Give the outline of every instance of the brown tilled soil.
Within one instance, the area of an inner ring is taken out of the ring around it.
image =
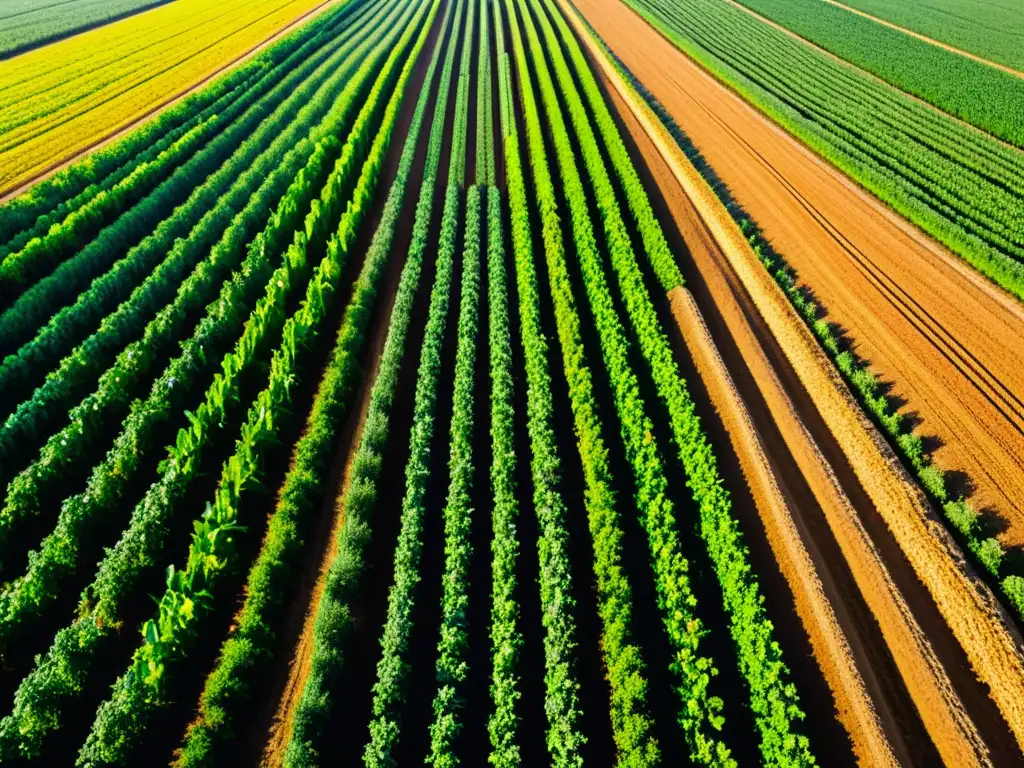
[[[1024,376],[1024,308],[984,280],[959,259],[909,225],[770,122],[665,40],[619,0],[574,0],[577,7],[622,60],[669,111],[737,201],[760,226],[771,243],[797,271],[801,282],[811,287],[834,321],[854,340],[856,352],[864,358],[919,421],[918,432],[930,438],[937,465],[955,473],[977,508],[992,512],[1002,519],[1004,543],[1024,543],[1024,473],[1018,471],[1024,448]]]

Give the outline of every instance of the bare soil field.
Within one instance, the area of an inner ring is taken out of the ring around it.
[[[918,432],[928,437],[938,465],[959,475],[975,506],[1003,519],[1002,542],[1010,545],[1024,543],[1024,476],[1019,471],[1019,457],[1024,451],[1024,347],[1024,309],[949,253],[868,195],[716,81],[617,0],[577,0],[576,5],[629,68],[665,106],[733,195],[828,310],[828,320],[841,326],[877,375],[893,385],[890,394],[903,402],[919,421]]]

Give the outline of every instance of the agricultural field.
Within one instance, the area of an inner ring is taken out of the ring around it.
[[[998,766],[1024,763],[1024,569],[944,463],[890,400],[864,350],[822,318],[786,236],[768,246],[773,217],[739,207],[711,166],[730,178],[734,168],[687,138],[672,87],[697,87],[684,54],[622,0],[358,0],[306,5],[280,0],[261,9],[285,33],[136,127],[0,203],[0,762],[4,765],[500,766]],[[916,278],[973,287],[979,324],[1021,307],[948,252]],[[109,28],[177,8],[192,38],[216,39],[251,3],[220,20],[177,0]],[[739,100],[690,61],[710,89],[697,119],[719,126],[715,98]],[[986,363],[984,342],[947,333],[941,349]],[[923,250],[923,234],[876,203],[875,213]],[[39,95],[10,106],[11,121],[47,114]],[[989,343],[1024,356],[1011,337],[977,335]],[[1000,369],[984,380],[994,401],[1014,394],[999,389]],[[82,45],[100,28],[38,50]],[[147,57],[140,30],[121,43]],[[869,197],[849,184],[851,214]],[[1024,477],[1000,468],[1011,494]],[[40,161],[53,164],[65,150],[53,145]]]
[[[1024,300],[1024,231],[1019,228],[1024,198],[1020,184],[1024,154],[924,105],[809,46],[725,0],[627,0],[630,5],[687,54],[858,183],[961,256],[977,270],[1004,289]]]
[[[246,54],[315,9],[324,5],[326,0],[231,0],[219,4],[202,0],[179,0],[0,62],[0,195],[36,178],[86,148],[90,148],[176,98]],[[177,139],[177,146],[167,148],[168,153],[195,151],[195,143],[216,129],[217,115],[211,115]]]
[[[159,5],[167,0],[50,0],[0,0],[0,23],[2,27],[0,34],[0,57],[7,57],[56,40]]]
[[[743,0],[743,5],[893,85],[998,138],[1017,146],[1024,146],[1024,73],[1013,74],[913,37],[837,6],[817,0]],[[1024,32],[1024,17],[1019,28]]]
[[[923,35],[1020,71],[1024,71],[1024,52],[1020,45],[1020,31],[1024,26],[1024,8],[1015,2],[978,0],[872,0],[843,0],[843,4]]]

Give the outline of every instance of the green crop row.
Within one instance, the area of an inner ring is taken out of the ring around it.
[[[488,11],[491,0],[480,0],[480,33],[478,55],[476,147],[476,184],[486,187],[496,184],[496,172],[494,143],[493,109],[491,85],[491,59],[490,42],[491,24]]]
[[[112,697],[99,706],[96,720],[76,763],[81,766],[128,764],[152,711],[163,704],[174,663],[180,661],[198,641],[204,617],[213,607],[215,585],[221,574],[237,566],[234,538],[240,531],[239,506],[244,490],[259,479],[261,451],[277,438],[287,419],[288,392],[298,373],[299,355],[313,342],[338,288],[343,264],[369,207],[405,92],[403,86],[431,27],[423,22],[429,8],[434,14],[441,0],[407,4],[407,14],[394,28],[378,27],[381,49],[391,51],[348,137],[339,162],[343,166],[363,155],[367,156],[352,197],[323,258],[311,280],[300,309],[284,324],[281,346],[273,353],[268,384],[252,405],[234,454],[225,462],[214,499],[195,523],[187,563],[183,570],[168,569],[167,590],[160,600],[158,618],[148,620],[142,629],[143,643],[136,651],[128,671],[115,683]],[[390,94],[386,111],[379,125],[374,121],[378,101]],[[363,305],[355,309],[356,325],[366,323],[367,307]],[[356,327],[351,330],[354,345],[360,343],[365,331]],[[396,81],[394,70],[404,57],[407,61]],[[409,50],[418,31],[418,44]],[[364,147],[373,133],[369,151]]]
[[[346,309],[330,364],[322,378],[303,436],[293,451],[294,459],[286,476],[260,552],[247,580],[245,601],[228,639],[224,642],[216,668],[209,675],[200,700],[199,717],[190,726],[176,766],[182,767],[229,760],[232,739],[238,735],[241,723],[274,652],[293,577],[299,571],[310,523],[324,496],[326,475],[336,443],[335,438],[359,370],[358,357],[391,248],[404,200],[432,83],[442,48],[440,41],[435,47],[403,149],[399,165],[352,298]],[[397,83],[396,89],[405,89],[408,72]]]
[[[632,766],[657,765],[662,758],[647,705],[647,672],[639,646],[632,640],[633,609],[632,592],[622,564],[622,531],[613,488],[607,448],[603,440],[594,398],[592,377],[584,355],[580,322],[572,294],[554,184],[546,161],[540,112],[534,96],[527,55],[518,24],[511,23],[511,29],[534,181],[557,329],[561,343],[563,366],[568,385],[586,486],[586,499],[594,556],[593,568],[597,582],[598,603],[603,628],[601,641],[611,692],[611,722],[620,764]],[[506,0],[510,20],[516,15],[512,0]],[[536,47],[531,45],[533,64],[540,63]]]
[[[480,186],[474,185],[467,192],[460,303],[458,321],[449,463],[450,477],[447,502],[444,509],[445,564],[443,572],[440,637],[437,648],[436,671],[437,691],[433,701],[433,721],[430,726],[430,750],[426,763],[451,768],[462,764],[456,749],[456,740],[462,728],[460,713],[466,706],[465,685],[469,674],[468,649],[469,566],[473,554],[471,538],[472,521],[474,400],[477,337],[479,331],[481,222],[482,206]]]
[[[407,668],[404,658],[408,649],[416,585],[420,582],[419,565],[423,546],[422,533],[427,480],[431,470],[430,446],[434,435],[437,394],[454,262],[461,193],[459,186],[449,184],[446,191],[438,248],[436,275],[432,292],[416,387],[409,458],[405,469],[406,489],[402,505],[401,526],[394,558],[394,581],[389,591],[387,616],[381,639],[382,654],[377,666],[377,680],[374,685],[370,740],[365,747],[363,758],[366,768],[382,768],[393,764],[392,751],[400,735],[398,709],[406,694]]]
[[[167,257],[115,312],[102,319],[98,329],[46,376],[45,382],[10,416],[0,430],[0,454],[9,468],[17,455],[27,453],[55,420],[68,415],[69,426],[50,438],[40,457],[15,483],[38,487],[60,477],[60,471],[82,455],[79,447],[87,438],[93,450],[99,442],[94,431],[120,419],[150,371],[160,364],[193,324],[196,314],[213,298],[229,272],[237,267],[249,240],[299,168],[284,171],[278,164],[285,149],[302,163],[305,158],[290,151],[301,143],[306,156],[327,131],[344,132],[355,101],[337,88],[356,67],[358,60],[345,61],[354,44],[373,27],[352,28],[353,39],[324,61],[325,66],[294,92],[289,100],[304,105],[285,131],[279,118],[265,123],[247,140],[270,146],[237,177],[229,192],[212,206],[186,239],[177,240]],[[60,311],[33,343],[23,348],[17,361],[27,371],[46,370],[52,346],[64,344],[69,324],[96,323],[88,303],[93,294],[102,295],[104,279],[100,279],[73,305],[84,312]],[[99,391],[74,408],[75,399],[98,377]],[[332,116],[303,142],[305,135],[333,105]],[[339,152],[340,141],[326,146]],[[8,370],[0,367],[0,381]],[[24,497],[24,487],[14,491]],[[160,308],[172,296],[174,301]],[[188,269],[193,272],[182,281]]]
[[[284,298],[296,282],[301,286],[306,267],[306,234],[296,233],[296,243],[288,250],[284,265],[271,274],[265,295],[254,311],[235,350],[224,359],[224,374],[218,373],[199,410],[190,416],[191,428],[181,431],[159,482],[153,485],[135,510],[126,533],[104,559],[95,580],[83,596],[82,617],[71,626],[59,632],[50,650],[22,683],[16,695],[14,712],[0,723],[0,755],[37,755],[45,737],[62,723],[66,706],[86,688],[94,662],[105,638],[120,625],[121,606],[136,592],[144,574],[152,571],[166,541],[172,508],[183,498],[198,468],[199,451],[212,431],[216,430],[237,386],[238,374],[252,362],[265,332],[283,323]],[[354,172],[355,155],[365,152],[366,136],[359,136],[345,145],[349,149],[338,159],[314,212],[323,217],[337,217],[344,200],[339,199],[349,185],[345,180]],[[315,170],[323,161],[323,147],[318,147],[310,164],[312,179],[301,171],[272,220],[271,229],[301,221],[301,200],[309,198],[311,182],[320,175]],[[117,443],[122,452],[109,469],[111,480],[137,465],[130,433]],[[358,80],[375,76],[375,62],[383,56],[400,31],[398,27],[378,42],[376,54],[364,63],[353,77]],[[375,126],[366,124],[366,111],[375,112],[375,105],[368,101],[353,130],[373,134]],[[153,402],[151,412],[139,415],[144,418],[164,415],[166,403]],[[262,258],[267,242],[261,235],[249,252]],[[217,320],[229,319],[237,312],[217,303]],[[202,348],[189,350],[181,360],[187,367]],[[306,232],[322,229],[314,219],[307,218]],[[169,390],[175,379],[163,380],[163,390]],[[328,133],[324,143],[335,143],[337,139]]]
[[[520,623],[520,611],[517,597],[517,565],[520,549],[516,526],[519,512],[515,491],[515,471],[517,458],[515,453],[512,355],[500,192],[495,186],[486,189],[488,225],[487,245],[489,366],[491,385],[490,409],[492,512],[492,597],[490,634],[492,659],[491,694],[493,709],[488,721],[491,750],[488,762],[496,768],[515,768],[520,765],[518,704],[520,699],[518,661],[523,639]]]
[[[389,436],[390,420],[414,302],[425,254],[430,245],[428,239],[456,48],[455,35],[450,35],[439,85],[407,260],[402,272],[378,373],[371,392],[370,404],[346,491],[341,501],[345,517],[337,542],[337,554],[330,563],[322,596],[316,608],[310,670],[294,715],[293,726],[284,761],[289,768],[319,765],[321,744],[329,728],[337,684],[348,659],[346,652],[353,622],[350,602],[358,595],[365,571],[365,551],[369,538],[384,450]],[[454,7],[455,19],[447,29],[457,29],[461,25],[463,4],[450,4],[446,24]]]
[[[700,529],[719,580],[733,638],[737,646],[740,670],[750,687],[751,704],[761,736],[761,751],[767,765],[814,765],[807,738],[794,732],[794,722],[804,717],[763,604],[763,598],[711,448],[646,289],[590,119],[561,51],[560,43],[542,10],[538,9],[545,37],[581,148],[604,225],[607,248],[627,313],[660,397],[668,409],[671,429],[701,520]],[[668,506],[660,520],[648,518],[653,564],[659,585],[659,601],[680,669],[693,665],[694,646],[686,638],[686,605],[693,605],[693,597],[687,594],[685,568],[673,564],[667,555],[679,546]],[[616,388],[616,397],[628,455],[635,467],[643,467],[644,482],[651,497],[661,494],[664,481],[652,487],[657,457],[644,449],[652,445],[650,423],[638,417],[640,396],[627,366],[624,336],[610,344],[606,357]],[[613,305],[595,249],[579,247],[593,235],[577,238],[586,285],[602,337],[602,318],[615,316]],[[704,740],[699,733],[690,737],[695,759],[711,764],[734,764],[723,744]],[[691,704],[706,697],[705,684],[683,678],[684,726],[689,734],[701,727]],[[577,177],[565,185],[582,198],[583,188]],[[722,704],[719,700],[708,708],[707,718],[713,723]],[[562,40],[576,42],[564,21],[560,29]],[[576,68],[581,81],[592,77],[588,67]],[[561,124],[556,102],[552,102],[551,119]],[[597,123],[607,116],[594,113]],[[609,133],[616,130],[614,124],[605,126]],[[573,177],[575,165],[566,166]]]
[[[583,764],[580,751],[587,740],[581,730],[582,713],[578,675],[578,643],[575,617],[576,605],[573,589],[566,523],[568,512],[560,490],[561,468],[556,446],[548,341],[542,327],[540,299],[529,218],[529,204],[514,113],[515,104],[510,57],[505,48],[504,31],[507,22],[499,21],[496,26],[500,118],[510,210],[510,230],[519,303],[519,333],[523,345],[526,373],[527,427],[530,444],[530,468],[533,487],[533,504],[538,521],[539,584],[544,638],[546,745],[553,766],[557,768],[578,768]],[[503,765],[518,766],[518,753]],[[495,0],[496,19],[501,19],[501,4]],[[514,20],[514,11],[508,6],[509,18]]]
[[[98,523],[101,512],[116,503],[134,474],[142,454],[158,437],[156,430],[171,412],[171,389],[185,390],[198,372],[191,354],[178,357],[159,380],[146,403],[134,407],[128,425],[105,462],[95,470],[86,491],[64,502],[55,532],[44,541],[42,551],[32,559],[26,578],[16,582],[0,598],[2,630],[18,629],[26,611],[37,614],[59,595],[59,586],[79,560],[79,541]],[[93,434],[104,426],[98,405],[118,396],[130,380],[129,371],[137,378],[146,372],[124,366],[105,375],[106,394],[84,402],[71,426],[51,441],[41,460],[16,479],[0,517],[3,544],[8,545],[17,534],[19,522],[40,515],[42,493],[91,448]],[[334,138],[318,147],[279,206],[278,212],[249,256],[261,257],[263,252],[277,253],[284,237],[302,223],[301,215],[323,182],[331,160],[337,156]],[[216,378],[206,401],[191,418],[193,427],[187,432],[189,444],[200,445],[208,425],[220,423],[225,405],[237,389],[240,373],[255,359],[264,327],[251,320],[239,343],[237,360],[245,365],[224,367],[231,375]],[[320,198],[319,219],[337,219],[349,182],[355,173],[355,163],[338,160],[324,187],[331,195]],[[372,61],[364,73],[353,78],[333,106],[327,121],[318,134],[332,136],[344,127],[348,110],[360,102],[361,81],[371,78]],[[292,284],[293,278],[271,287],[255,311],[260,318],[281,314],[268,310]],[[215,309],[225,330],[234,328],[241,312],[237,305],[229,314],[220,303]],[[315,245],[327,238],[313,232],[312,219],[307,219],[307,235]],[[213,327],[201,325],[197,332],[207,342]],[[126,355],[129,361],[144,350],[128,348]],[[206,345],[192,347],[196,353],[207,353]],[[377,60],[384,55],[378,44]],[[295,264],[306,263],[304,254]]]
[[[462,727],[459,712],[465,706],[464,693],[468,671],[468,616],[469,566],[472,555],[471,541],[473,460],[474,393],[480,286],[480,263],[482,202],[479,186],[473,185],[466,196],[460,303],[457,325],[455,371],[450,435],[448,499],[443,512],[444,523],[445,561],[442,583],[440,639],[437,646],[436,677],[438,688],[432,703],[433,719],[429,727],[430,747],[426,760],[428,764],[449,768],[461,764],[456,751],[456,739]],[[470,58],[475,30],[475,2],[470,0],[464,36],[456,103],[455,125],[452,152],[465,153],[471,79]],[[480,123],[483,86],[477,82],[477,140],[487,143]],[[481,27],[480,40],[486,35],[486,27]],[[478,145],[477,159],[482,156]]]

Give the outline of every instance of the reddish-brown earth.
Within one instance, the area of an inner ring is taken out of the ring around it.
[[[625,64],[664,105],[729,190],[827,309],[829,321],[840,324],[876,374],[893,385],[890,394],[907,403],[903,409],[916,414],[919,434],[933,438],[935,462],[944,469],[961,473],[975,507],[996,513],[1006,524],[1001,537],[1006,544],[1024,543],[1024,473],[1019,472],[1024,441],[1024,309],[957,258],[882,205],[755,110],[684,55],[618,0],[575,0],[577,6]]]

